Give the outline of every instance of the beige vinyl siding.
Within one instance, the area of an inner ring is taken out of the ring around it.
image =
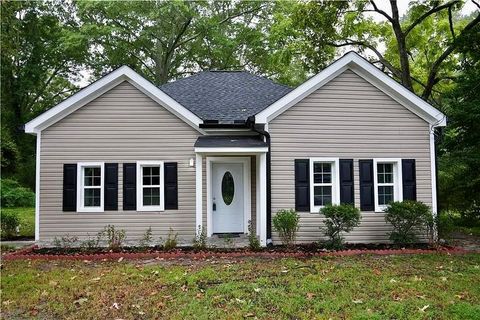
[[[40,238],[42,242],[49,242],[55,237],[60,237],[68,234],[77,236],[83,239],[89,235],[93,237],[106,225],[111,224],[126,230],[127,240],[134,240],[140,238],[148,227],[152,228],[156,240],[160,237],[165,238],[171,228],[178,233],[180,241],[191,241],[195,232],[195,167],[189,167],[189,160],[195,157],[193,146],[199,134],[196,130],[168,111],[127,82],[124,82],[109,91],[43,131],[41,136],[40,183],[41,196],[40,203]],[[94,213],[62,212],[63,164],[96,161],[119,163],[119,210]],[[158,160],[178,163],[178,210],[166,210],[162,212],[149,212],[123,211],[123,163],[132,163],[141,160]]]
[[[321,88],[314,92],[273,120],[269,124],[269,131],[271,135],[272,179],[272,214],[283,208],[295,208],[294,189],[294,159],[304,159],[312,157],[331,157],[349,159],[354,159],[354,170],[355,206],[360,207],[358,160],[378,158],[407,158],[416,160],[417,188],[417,199],[431,205],[431,185],[429,127],[427,123],[352,71],[347,70]],[[386,241],[389,228],[382,213],[362,212],[362,224],[345,238],[348,242],[377,242]],[[319,214],[300,213],[301,218],[298,238],[300,242],[318,241],[321,237],[320,227],[322,219]],[[274,241],[278,243],[278,236],[274,234]]]

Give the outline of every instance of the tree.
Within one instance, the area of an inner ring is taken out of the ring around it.
[[[73,83],[78,77],[80,69],[87,53],[87,43],[78,30],[78,26],[72,13],[72,5],[61,2],[52,4],[41,2],[17,2],[9,1],[1,3],[1,66],[2,153],[2,167],[4,176],[17,175],[21,182],[30,186],[34,186],[34,137],[21,133],[23,124],[48,108],[54,105],[71,93],[76,87]]]
[[[332,16],[339,18],[324,24],[317,25],[317,19],[304,20],[317,35],[317,40],[311,44],[319,50],[326,45],[337,47],[353,47],[363,51],[367,50],[373,53],[374,61],[380,64],[385,71],[396,78],[405,86],[411,90],[416,91],[425,99],[431,98],[435,85],[444,80],[449,80],[451,75],[439,75],[443,65],[458,48],[459,43],[473,31],[480,21],[480,14],[476,12],[470,21],[466,21],[458,16],[463,3],[459,0],[455,0],[447,2],[435,1],[424,1],[412,2],[405,17],[400,17],[396,0],[390,0],[391,14],[380,9],[375,1],[358,1],[350,3],[343,2],[333,5],[329,1],[309,2],[305,4],[305,10],[322,13],[334,9]],[[441,23],[436,25],[436,45],[422,48],[414,41],[409,41],[413,33],[432,20],[446,20],[448,28],[444,28],[445,24]],[[426,64],[419,74],[412,71],[412,65],[420,55],[423,55],[430,50],[436,52],[435,57]],[[373,19],[371,14],[380,15],[385,20],[380,22]],[[382,53],[381,46],[387,46],[387,53]],[[332,28],[340,31],[332,33]],[[333,24],[329,28],[328,23]]]
[[[480,96],[478,92],[480,88],[480,25],[477,25],[471,33],[458,44],[461,62],[457,68],[460,75],[456,82],[456,87],[446,94],[444,101],[445,105],[445,111],[448,117],[448,125],[445,132],[443,141],[439,149],[440,157],[440,170],[439,179],[441,207],[445,208],[467,210],[473,207],[475,202],[480,205]]]
[[[93,49],[90,62],[96,72],[97,76],[122,65],[128,65],[158,85],[203,69],[215,69],[244,68],[247,63],[244,56],[245,48],[252,39],[252,21],[271,4],[267,3],[254,2],[154,1],[147,1],[98,2],[82,1],[78,3],[79,9],[78,14],[83,24],[83,33],[90,35],[90,44]]]

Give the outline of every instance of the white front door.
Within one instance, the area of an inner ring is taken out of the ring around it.
[[[244,163],[228,163],[214,162],[212,165],[212,175],[211,194],[213,233],[244,233],[244,209],[245,204],[244,193]]]

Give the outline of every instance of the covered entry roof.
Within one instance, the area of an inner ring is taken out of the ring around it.
[[[268,146],[266,142],[264,142],[260,136],[221,136],[205,135],[198,138],[194,145],[195,149],[195,152],[221,152],[225,151],[236,152],[268,152]]]

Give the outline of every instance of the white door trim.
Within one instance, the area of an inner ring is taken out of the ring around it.
[[[206,164],[207,170],[206,174],[207,182],[207,236],[211,238],[213,231],[213,224],[212,201],[212,196],[211,198],[212,190],[211,179],[212,171],[212,163],[216,162],[221,163],[243,163],[244,181],[244,234],[248,233],[248,220],[251,216],[251,180],[250,157],[206,157]]]

